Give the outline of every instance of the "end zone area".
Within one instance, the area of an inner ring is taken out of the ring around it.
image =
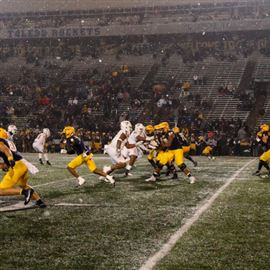
[[[198,158],[199,166],[195,168],[187,162],[198,180],[194,185],[190,185],[184,176],[179,173],[179,180],[167,180],[164,176],[158,183],[145,183],[145,179],[150,176],[152,170],[146,160],[139,161],[133,172],[133,176],[126,178],[121,174],[116,175],[117,184],[115,188],[108,184],[99,181],[97,176],[89,173],[85,167],[79,171],[87,180],[86,184],[80,187],[76,187],[76,180],[69,175],[65,168],[71,157],[58,155],[51,155],[52,167],[38,165],[40,172],[29,181],[42,196],[48,205],[45,210],[39,209],[5,213],[0,213],[1,227],[0,233],[1,253],[1,260],[0,269],[135,269],[139,269],[147,259],[161,248],[168,240],[195,212],[199,205],[211,197],[238,169],[251,160],[250,158],[228,157],[221,157],[212,162],[202,157]],[[237,203],[233,203],[235,196],[249,209],[254,209],[260,211],[258,207],[248,207],[247,195],[250,187],[254,196],[262,198],[260,194],[260,190],[269,188],[269,182],[250,175],[256,165],[256,161],[238,176],[234,183],[224,191],[209,210],[201,217],[183,237],[169,255],[157,265],[157,269],[226,269],[217,257],[226,252],[224,243],[219,241],[218,229],[222,237],[224,229],[234,228],[230,222],[220,218],[233,210],[234,216],[230,220],[235,222],[235,217],[239,217],[239,223],[246,220],[240,218],[245,211]],[[110,163],[109,158],[98,154],[95,158],[97,165],[101,167]],[[203,264],[211,259],[211,251],[215,250],[215,261],[219,262],[221,268],[215,268],[211,263]],[[26,156],[31,162],[35,162],[37,156],[30,154]],[[209,234],[212,233],[211,226],[217,229],[209,244]],[[241,230],[236,229],[231,232],[231,238],[236,233],[241,235]],[[186,264],[188,260],[193,260],[195,264]],[[235,248],[233,256],[239,256]],[[261,203],[268,203],[262,199]],[[240,267],[231,269],[245,269]],[[241,238],[243,242],[246,236]]]

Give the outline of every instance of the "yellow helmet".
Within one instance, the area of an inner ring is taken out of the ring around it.
[[[150,125],[147,125],[145,128],[146,133],[148,134],[152,134],[153,133],[155,129],[154,130],[154,126]]]
[[[155,124],[155,128],[154,126],[155,130],[161,130],[165,132],[168,132],[170,128],[168,122],[161,122],[160,124],[156,125]]]
[[[260,127],[262,132],[263,131],[268,132],[269,130],[269,125],[265,124],[262,124]]]
[[[4,139],[8,139],[8,133],[7,132],[4,128],[0,128],[0,138]]]
[[[179,134],[180,132],[180,128],[179,127],[175,127],[172,129],[175,134]]]
[[[66,135],[64,136],[67,138],[69,138],[75,134],[75,130],[74,127],[70,126],[66,126],[63,130],[62,133]]]

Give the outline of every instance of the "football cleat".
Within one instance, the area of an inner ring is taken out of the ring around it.
[[[23,190],[22,194],[23,193],[25,197],[25,200],[24,205],[27,205],[29,203],[34,192],[35,191],[31,188],[29,189]]]
[[[40,199],[37,201],[36,200],[35,206],[39,207],[40,208],[46,208],[47,207],[45,203]]]
[[[174,173],[172,178],[170,178],[174,180],[178,179],[178,177],[177,173]]]
[[[196,180],[194,176],[190,176],[189,180],[190,178],[190,184],[194,184]]]
[[[104,181],[108,180],[111,184],[115,185],[115,178],[114,180],[113,176],[109,175],[107,175],[105,179],[107,179]]]
[[[83,185],[85,182],[86,180],[82,177],[80,176],[77,178],[79,186]]]
[[[46,161],[46,164],[51,166],[51,163],[48,161]]]
[[[152,176],[146,179],[145,178],[145,182],[155,182],[156,180],[156,178],[153,174]]]
[[[125,172],[125,176],[133,176],[133,174],[129,172],[131,171],[127,170]]]
[[[44,164],[42,160],[43,159],[39,159],[39,163],[42,165],[44,165]]]
[[[261,175],[259,171],[257,171],[252,174],[252,175],[256,176],[260,176]]]

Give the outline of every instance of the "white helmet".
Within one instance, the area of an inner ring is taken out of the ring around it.
[[[14,125],[9,125],[8,128],[8,132],[10,136],[11,136],[15,135],[17,131],[17,127]]]
[[[135,129],[134,129],[139,135],[144,136],[145,132],[145,128],[143,124],[139,123],[138,122],[135,126]]]
[[[126,121],[122,121],[120,125],[121,130],[128,134],[130,134],[132,130],[132,123],[131,125],[130,121],[124,120]]]
[[[50,130],[48,128],[44,128],[43,131],[43,132],[47,137],[47,139],[50,135]]]

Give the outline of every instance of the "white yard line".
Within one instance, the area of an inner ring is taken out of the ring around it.
[[[193,216],[186,220],[185,224],[178,229],[161,248],[160,250],[155,253],[155,254],[148,258],[146,262],[141,266],[139,270],[152,270],[161,259],[168,255],[177,242],[191,227],[201,216],[203,213],[209,209],[220,194],[236,179],[243,170],[247,168],[250,164],[256,160],[257,159],[252,159],[244,165],[231,176],[210,198],[205,201],[198,207]]]
[[[54,181],[41,184],[39,184],[31,187],[34,187],[32,188],[38,187],[50,185],[58,183],[66,182],[67,181],[72,180],[76,181],[76,178],[74,177],[68,177],[70,178],[66,178],[62,180]],[[89,175],[90,174],[87,174],[83,175],[80,176],[85,177]]]
[[[77,203],[57,203],[59,204],[55,204],[54,206],[58,206],[73,207],[101,207],[99,206],[106,207],[118,207],[118,205],[109,204],[105,204],[101,205],[93,204]]]

